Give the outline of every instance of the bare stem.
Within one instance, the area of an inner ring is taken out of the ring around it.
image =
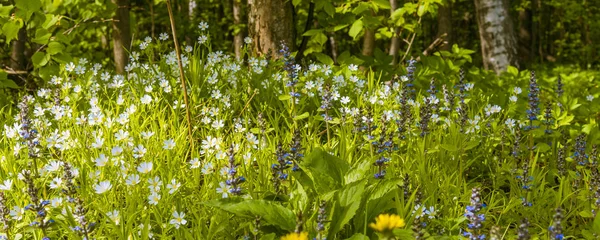
[[[175,24],[171,6],[171,0],[166,0],[172,31],[172,34],[175,46],[178,64],[180,75],[182,87],[184,95],[184,100],[186,112],[186,118],[188,126],[188,136],[190,144],[190,150],[193,149],[193,140],[192,127],[189,106],[187,88],[184,73],[182,62],[180,54],[180,47],[177,40]]]

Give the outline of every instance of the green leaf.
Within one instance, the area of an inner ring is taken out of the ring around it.
[[[40,9],[42,5],[41,1],[39,0],[15,0],[16,7],[23,10],[30,12],[34,12]]]
[[[8,75],[5,71],[0,69],[0,88],[19,88],[19,86],[12,80],[8,79]]]
[[[347,27],[349,24],[345,24],[341,25],[338,25],[333,28],[333,30],[334,32],[342,29]]]
[[[508,66],[507,71],[507,72],[516,77],[517,75],[518,77],[519,72],[517,68],[513,66]]]
[[[47,44],[51,36],[51,34],[48,30],[41,28],[40,28],[36,30],[35,37],[32,41],[39,44]]]
[[[291,99],[291,95],[287,94],[283,94],[285,95],[280,95],[278,98],[279,100],[284,101]]]
[[[323,29],[312,29],[307,31],[302,35],[305,36],[312,36],[323,32]]]
[[[594,219],[592,227],[593,231],[597,234],[600,234],[600,215],[596,215],[596,217]]]
[[[366,181],[364,180],[357,182],[353,183],[346,186],[343,189],[336,193],[336,200],[334,204],[330,226],[328,239],[335,239],[335,234],[339,232],[355,215],[361,204]]]
[[[327,55],[322,53],[316,53],[312,54],[317,58],[318,61],[324,64],[329,65],[333,65],[334,63],[333,59]]]
[[[394,229],[393,232],[395,237],[396,235],[397,239],[414,239],[413,235],[413,231],[410,229]]]
[[[262,240],[276,240],[277,238],[276,239],[276,235],[275,233],[271,233],[269,234],[264,235],[259,239]]]
[[[478,140],[475,140],[468,142],[465,147],[464,149],[467,150],[469,150],[479,145],[480,143],[480,141]]]
[[[223,199],[219,199],[201,203],[204,205],[217,208],[229,212],[238,216],[253,219],[257,216],[261,216],[261,223],[274,226],[286,231],[291,231],[295,229],[296,216],[291,210],[286,208],[275,202],[263,200],[244,199],[236,198],[227,198]]]
[[[352,25],[349,31],[349,36],[350,36],[355,39],[356,39],[357,35],[362,31],[363,27],[363,23],[362,19],[357,19]]]
[[[294,120],[299,120],[307,118],[310,116],[308,112],[305,112],[302,114],[294,117]]]
[[[447,151],[451,152],[455,152],[459,150],[455,145],[451,144],[441,144],[440,147],[441,147]]]
[[[369,240],[369,238],[365,235],[361,233],[357,233],[351,236],[352,237],[345,239],[348,240]]]
[[[22,20],[16,18],[11,20],[4,23],[4,24],[2,28],[2,32],[6,37],[6,43],[9,44],[11,40],[16,39],[17,39],[18,33],[21,28],[23,24]]]
[[[6,18],[10,16],[11,12],[11,10],[15,7],[11,5],[6,5],[8,6],[0,6],[0,17],[4,17]]]
[[[590,218],[594,217],[593,213],[591,211],[587,210],[582,210],[584,211],[580,211],[579,214],[581,217],[586,218]]]
[[[378,7],[381,9],[389,9],[391,8],[390,1],[386,0],[373,0],[373,3]]]
[[[31,17],[32,14],[37,11],[41,8],[42,4],[40,0],[17,0],[15,1],[17,9],[16,14],[16,15],[22,18],[26,22],[28,22]]]
[[[55,25],[60,19],[61,18],[59,15],[47,14],[46,15],[46,19],[42,26],[44,29],[48,29]]]
[[[36,52],[31,58],[34,65],[34,67],[38,68],[46,65],[48,62],[50,58],[50,55],[46,54],[43,52]]]
[[[47,53],[51,55],[62,52],[64,49],[64,45],[58,42],[51,42],[48,44],[48,48],[46,50]]]
[[[322,148],[315,148],[299,165],[310,177],[311,175],[315,185],[323,187],[321,190],[326,190],[324,192],[337,189],[343,184],[345,175],[349,169],[349,164],[345,161],[324,151]]]

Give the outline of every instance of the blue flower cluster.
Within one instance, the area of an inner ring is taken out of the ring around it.
[[[562,232],[562,225],[563,215],[562,210],[561,208],[557,208],[555,213],[553,217],[553,222],[552,226],[549,227],[549,231],[551,236],[551,239],[557,240],[561,240],[564,238],[564,234]]]
[[[467,237],[471,240],[480,240],[485,239],[485,234],[481,234],[481,230],[483,226],[483,222],[485,221],[485,215],[480,213],[479,213],[484,206],[485,205],[481,202],[480,189],[478,188],[472,188],[471,200],[470,205],[466,207],[465,213],[464,215],[467,219],[468,223],[467,225],[468,229],[463,234],[463,236]]]
[[[526,112],[529,120],[530,122],[529,126],[524,127],[526,130],[530,130],[534,128],[533,124],[533,120],[534,121],[538,119],[537,117],[540,111],[539,106],[539,89],[534,71],[531,71],[531,73],[529,85],[529,89],[528,98],[529,108]]]
[[[229,177],[226,181],[226,184],[231,187],[229,191],[231,194],[236,195],[241,195],[242,193],[242,189],[240,185],[246,181],[246,179],[242,176],[237,176],[237,166],[235,163],[235,152],[234,145],[232,144],[229,149],[227,155],[228,153],[229,161],[229,168],[228,173]]]

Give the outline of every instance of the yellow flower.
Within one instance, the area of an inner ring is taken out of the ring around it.
[[[395,214],[380,214],[376,219],[376,223],[370,223],[369,226],[375,230],[379,232],[387,232],[392,230],[396,228],[400,228],[405,226],[405,221],[399,216]]]
[[[281,240],[308,240],[308,233],[306,232],[303,232],[299,233],[291,233],[282,237],[281,236]]]

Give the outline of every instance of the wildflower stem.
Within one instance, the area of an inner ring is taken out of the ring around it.
[[[193,144],[192,127],[189,106],[187,88],[185,80],[184,72],[180,53],[180,49],[176,34],[175,24],[171,6],[171,1],[167,0],[166,2],[171,26],[173,38],[175,46],[178,64],[181,81],[183,92],[186,111],[186,118],[188,126],[188,136],[190,144],[190,150],[193,149]]]

